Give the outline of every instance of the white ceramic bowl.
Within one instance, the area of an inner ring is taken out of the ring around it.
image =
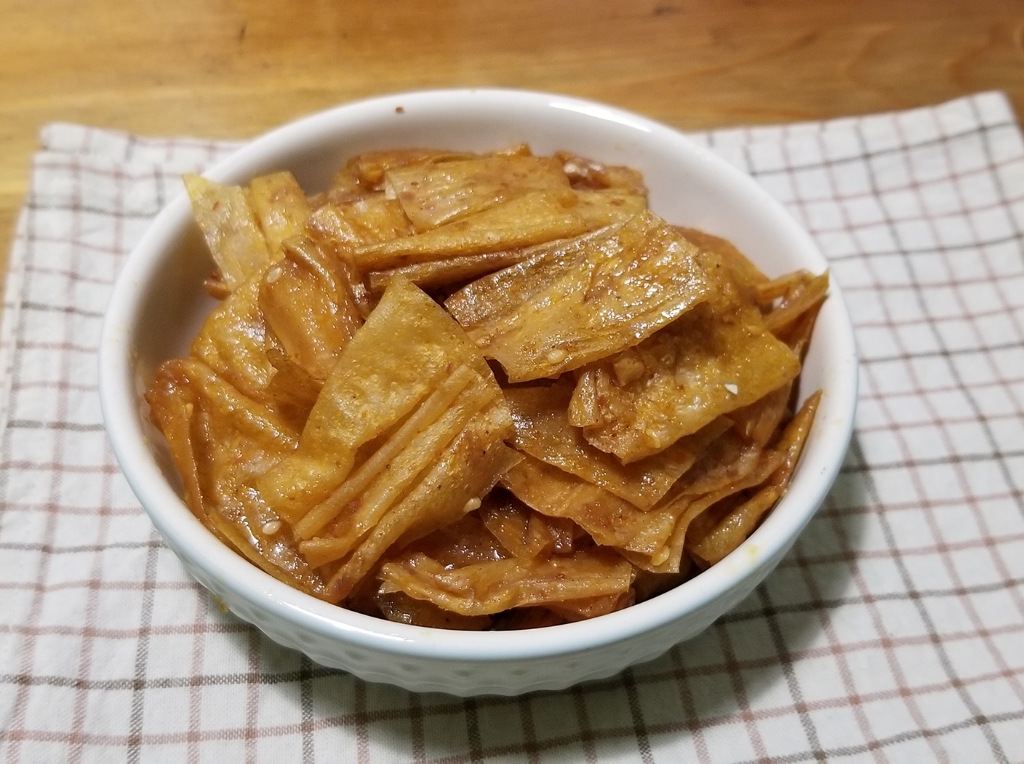
[[[300,650],[322,665],[343,669],[369,681],[392,683],[414,691],[440,691],[458,695],[505,694],[564,688],[578,682],[610,676],[631,665],[657,657],[677,643],[698,634],[752,591],[782,558],[824,498],[837,473],[851,433],[856,396],[856,359],[850,323],[836,284],[820,315],[803,374],[802,395],[821,387],[824,396],[803,457],[787,495],[746,543],[716,566],[675,589],[637,606],[589,621],[520,632],[452,632],[386,622],[329,605],[281,584],[221,544],[194,517],[180,498],[178,480],[157,433],[145,418],[141,393],[159,361],[183,354],[212,304],[200,285],[212,264],[193,223],[188,199],[183,194],[162,211],[127,261],[108,307],[100,353],[100,392],[107,430],[123,472],[162,536],[194,576],[236,614],[282,644]],[[252,142],[208,172],[221,182],[243,182],[260,173],[289,168],[308,191],[321,190],[347,156],[374,148],[419,147],[488,150],[526,141],[541,155],[560,149],[641,170],[649,187],[651,208],[671,222],[696,227],[729,238],[771,275],[803,267],[819,273],[828,266],[809,236],[754,181],[668,127],[608,106],[555,95],[505,90],[450,90],[393,95],[345,105],[286,125]]]

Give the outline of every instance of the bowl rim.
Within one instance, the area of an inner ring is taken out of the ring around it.
[[[703,608],[775,562],[785,553],[824,499],[838,473],[852,434],[857,395],[857,360],[852,324],[834,279],[822,316],[827,314],[834,334],[829,334],[829,350],[838,365],[830,371],[836,385],[826,391],[819,417],[828,413],[830,432],[813,454],[805,452],[791,488],[751,537],[721,562],[675,588],[630,608],[585,621],[520,631],[453,631],[389,622],[326,603],[278,581],[223,544],[199,522],[164,477],[147,446],[148,438],[136,416],[131,317],[137,313],[145,290],[139,288],[155,266],[163,242],[191,221],[191,205],[183,191],[159,213],[125,261],[113,289],[103,324],[99,354],[99,395],[109,440],[126,479],[159,532],[180,558],[186,548],[188,562],[251,606],[326,637],[399,656],[459,662],[512,662],[525,659],[562,656],[626,640],[660,628]],[[299,119],[264,133],[203,173],[220,182],[236,179],[255,163],[300,141],[314,140],[399,109],[420,110],[463,108],[557,109],[575,112],[583,117],[615,122],[627,129],[649,134],[723,175],[743,193],[774,209],[780,226],[820,272],[829,266],[810,236],[774,198],[752,178],[675,129],[644,116],[601,103],[553,93],[497,88],[455,88],[397,93],[345,103]]]

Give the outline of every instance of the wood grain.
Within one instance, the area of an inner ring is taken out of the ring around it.
[[[179,0],[0,0],[0,242],[8,242],[25,193],[39,129],[50,121],[72,121],[156,135],[188,134],[211,137],[249,137],[302,114],[360,97],[415,88],[489,85],[541,89],[606,101],[686,129],[824,118],[925,105],[980,90],[1003,89],[1024,114],[1024,4],[1017,0],[590,0],[443,0],[428,3],[417,0]]]

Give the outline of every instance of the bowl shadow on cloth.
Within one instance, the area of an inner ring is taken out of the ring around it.
[[[273,684],[313,717],[302,721],[319,729],[334,728],[343,736],[365,730],[375,742],[404,754],[422,747],[428,759],[462,754],[466,739],[445,729],[463,717],[486,750],[488,740],[527,740],[531,751],[579,747],[581,741],[602,739],[602,752],[609,745],[634,749],[637,728],[647,735],[687,735],[699,728],[716,725],[744,709],[787,706],[802,702],[797,683],[792,680],[792,664],[831,641],[831,612],[848,600],[859,562],[858,555],[872,509],[870,485],[855,435],[840,473],[824,503],[777,569],[747,598],[700,635],[675,647],[659,658],[612,677],[560,691],[535,693],[517,698],[493,696],[463,699],[442,694],[417,694],[395,687],[363,682],[344,672],[319,666],[297,652],[279,646],[252,627],[228,630],[241,656],[259,654],[259,682]],[[486,734],[487,718],[522,728],[518,734]],[[239,623],[234,616],[213,607],[214,616]],[[492,753],[514,752],[499,744]],[[548,729],[557,718],[558,734]]]

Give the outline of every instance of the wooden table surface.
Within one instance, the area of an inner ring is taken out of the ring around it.
[[[1024,2],[1013,0],[437,0],[173,0],[0,0],[0,276],[5,271],[7,247],[26,189],[39,129],[50,121],[71,121],[156,135],[188,134],[207,137],[246,138],[303,114],[360,97],[417,88],[489,85],[549,90],[608,102],[687,129],[814,119],[926,105],[980,90],[1003,89],[1024,115]]]

